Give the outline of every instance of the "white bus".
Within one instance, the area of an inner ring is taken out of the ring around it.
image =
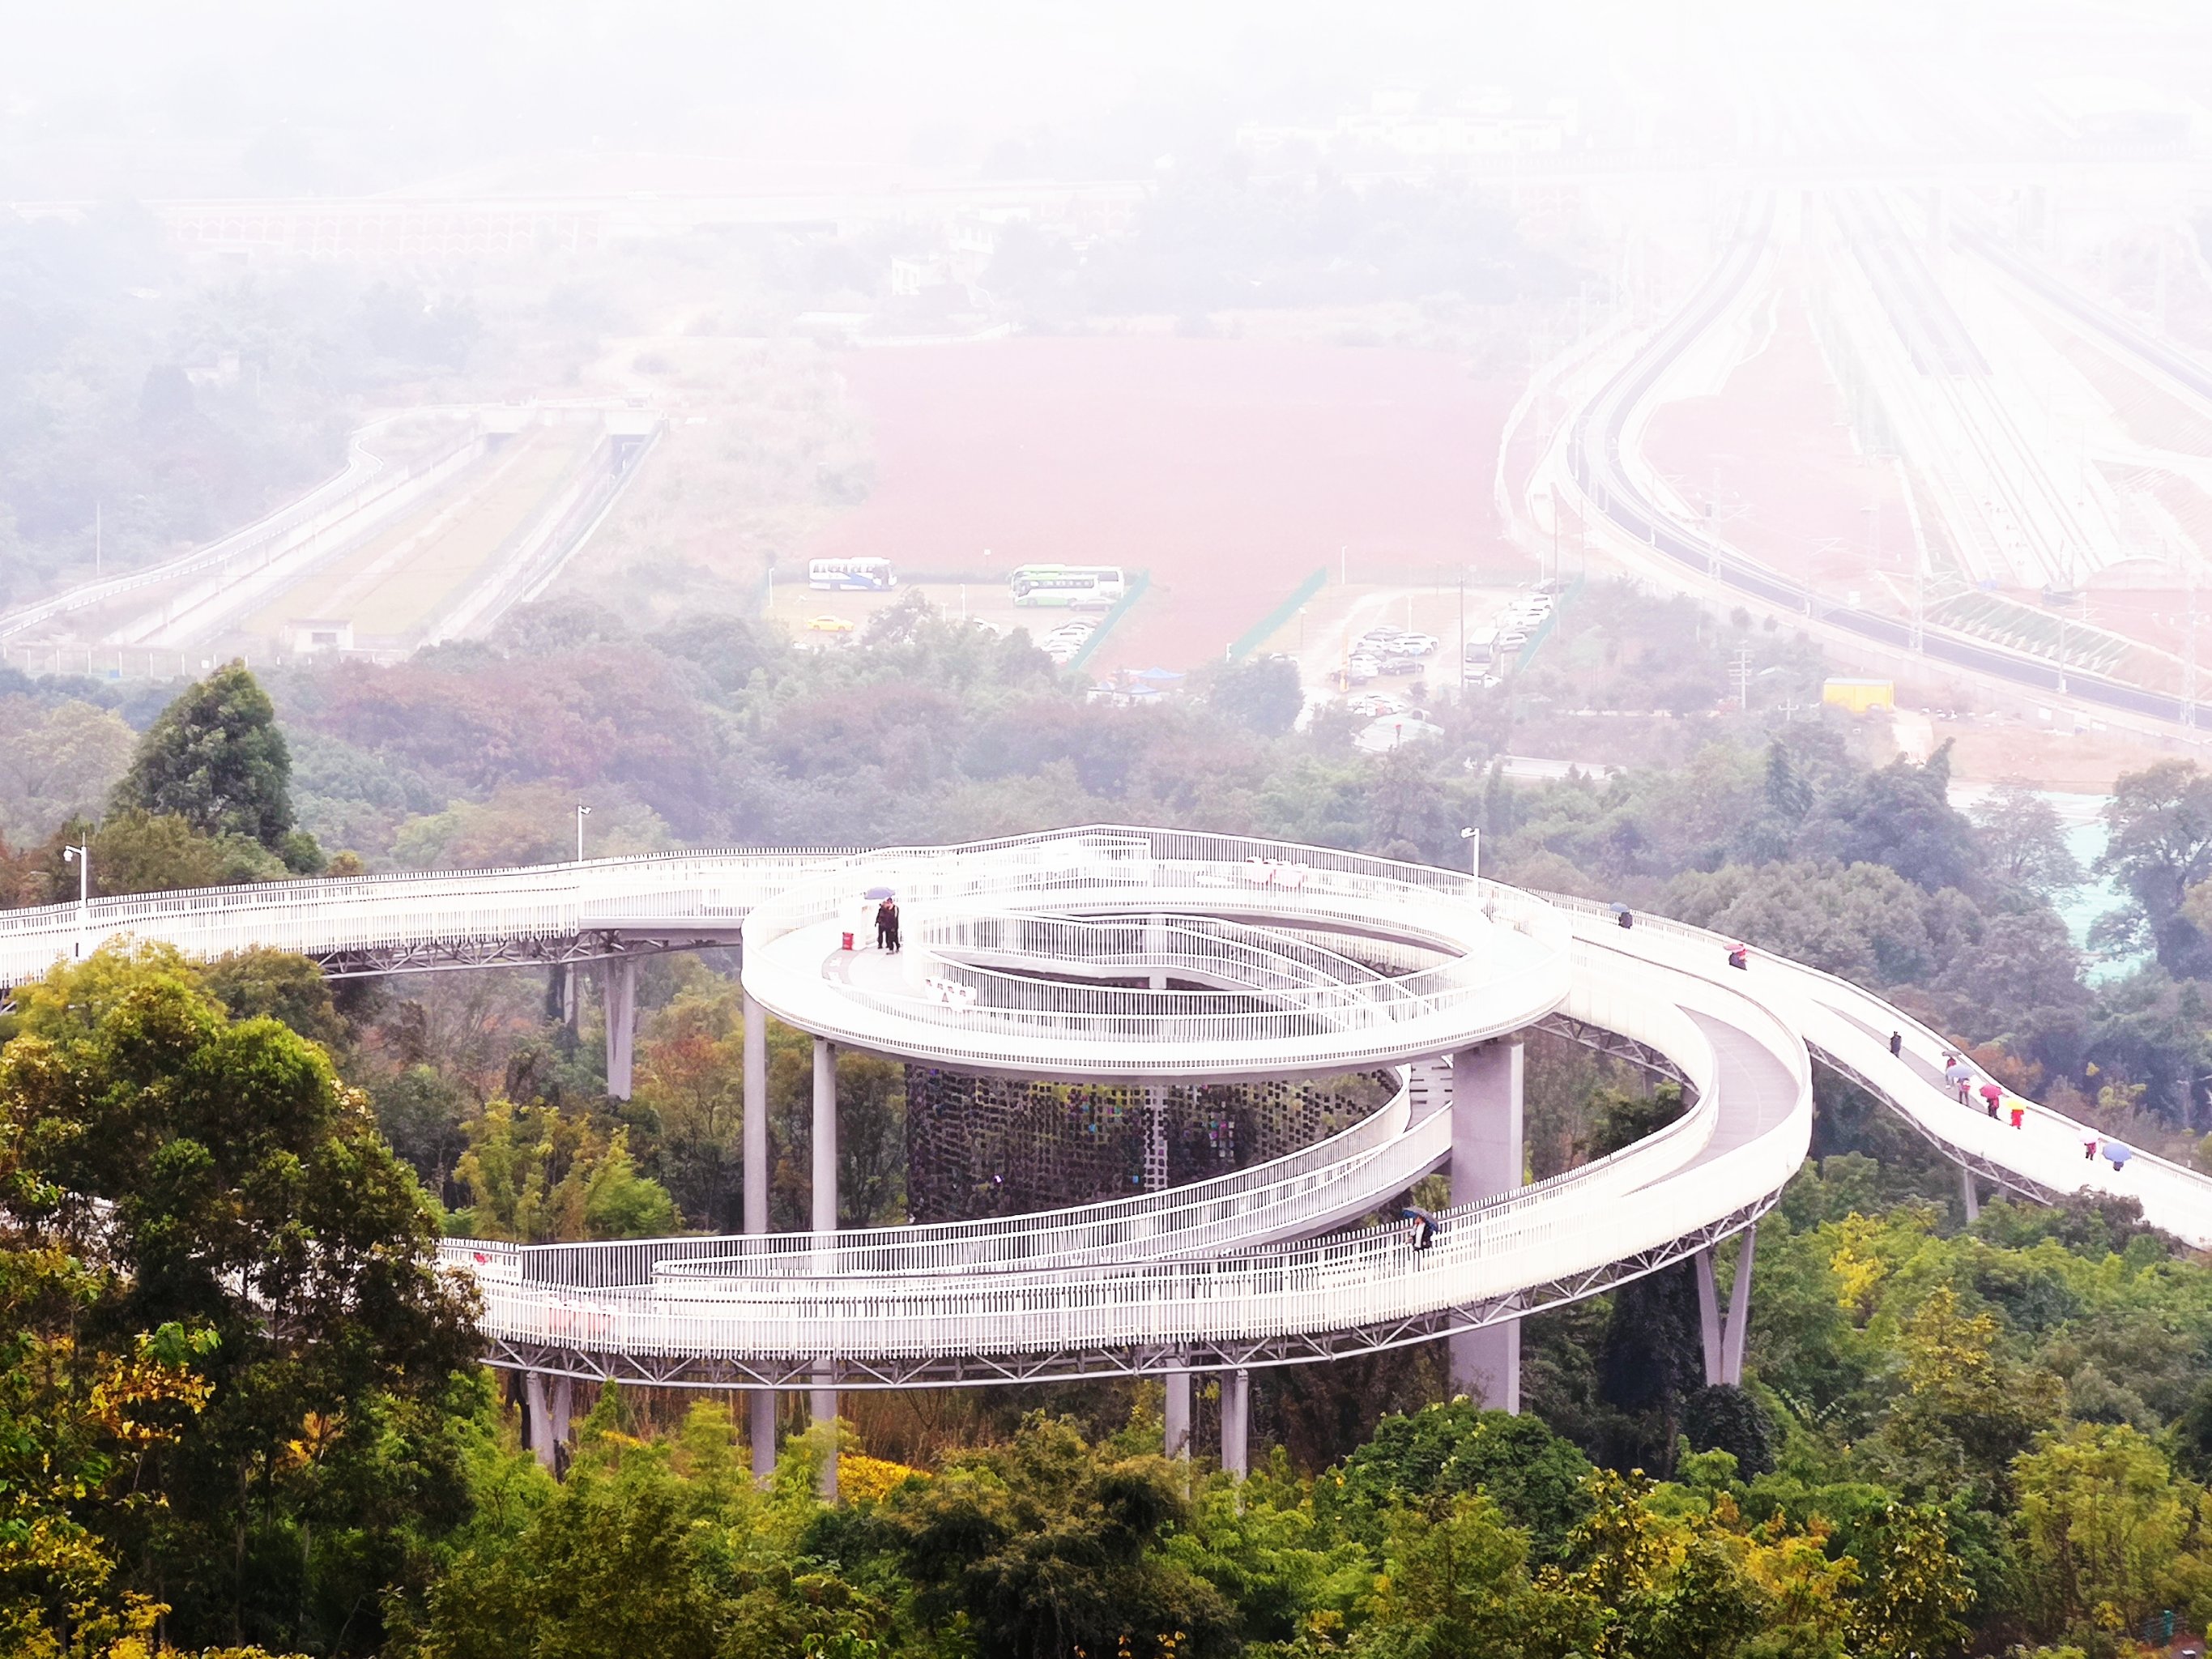
[[[883,592],[895,588],[898,582],[890,562],[884,558],[865,557],[843,559],[826,558],[811,560],[808,571],[809,587],[818,590]]]
[[[1496,659],[1499,633],[1496,628],[1484,628],[1473,630],[1468,634],[1465,648],[1465,663],[1469,667],[1486,670]]]
[[[1079,609],[1109,609],[1124,596],[1125,587],[1121,568],[1031,563],[1016,568],[1010,580],[1011,597],[1016,605],[1058,606]]]

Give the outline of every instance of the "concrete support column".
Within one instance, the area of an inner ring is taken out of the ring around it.
[[[1704,1373],[1708,1386],[1719,1382],[1723,1373],[1723,1328],[1711,1246],[1697,1252],[1692,1259],[1698,1297]]]
[[[632,1097],[637,966],[635,958],[617,958],[607,965],[605,979],[607,1092],[614,1099],[627,1100]]]
[[[1756,1238],[1755,1224],[1743,1231],[1726,1324],[1723,1334],[1722,1363],[1723,1380],[1731,1386],[1741,1386],[1749,1310],[1751,1303]]]
[[[568,1443],[571,1438],[574,1389],[573,1378],[562,1376],[552,1379],[550,1391],[549,1414],[552,1439],[556,1447]]]
[[[1165,1376],[1164,1428],[1164,1455],[1170,1458],[1188,1461],[1191,1455],[1191,1429],[1194,1376],[1189,1371],[1176,1371]]]
[[[742,1231],[748,1236],[768,1232],[769,1162],[767,1088],[766,1011],[749,993],[743,998],[742,1076]],[[757,1481],[766,1482],[776,1462],[776,1392],[763,1389],[751,1394],[749,1432],[753,1474]]]
[[[748,994],[743,999],[742,1085],[742,1231],[747,1234],[765,1234],[768,1228],[769,1176],[768,1123],[766,1029],[768,1017],[763,1006]]]
[[[1165,952],[1166,937],[1164,917],[1158,915],[1147,917],[1145,937],[1145,948],[1147,955],[1156,958]],[[1158,992],[1167,988],[1167,975],[1164,968],[1154,966],[1148,973],[1148,988]]]
[[[761,1389],[749,1391],[748,1434],[752,1474],[757,1483],[765,1484],[773,1474],[777,1459],[777,1395],[774,1389]]]
[[[836,1047],[829,1040],[818,1036],[813,1040],[811,1207],[811,1229],[817,1234],[833,1233],[837,1226],[837,1152]],[[831,1373],[826,1366],[817,1371],[817,1386],[810,1391],[811,1418],[817,1424],[835,1424],[837,1415],[837,1391],[827,1385]],[[837,1493],[836,1457],[834,1450],[824,1459],[820,1487],[823,1497],[834,1499]]]
[[[550,1472],[556,1468],[556,1442],[552,1429],[546,1378],[543,1373],[532,1371],[525,1374],[525,1404],[528,1437],[532,1452],[542,1466]]]
[[[811,1202],[812,1231],[821,1233],[836,1231],[837,1224],[837,1168],[836,1050],[834,1042],[817,1036],[813,1040]]]
[[[1454,1055],[1451,1071],[1452,1152],[1448,1168],[1453,1207],[1510,1191],[1523,1184],[1522,1082],[1523,1047],[1518,1041],[1498,1040]],[[1517,1413],[1520,1402],[1520,1324],[1510,1319],[1449,1338],[1451,1386],[1491,1408]]]
[[[1224,1375],[1221,1389],[1222,1468],[1241,1479],[1249,1475],[1249,1370],[1240,1369]]]
[[[1742,1233],[1735,1276],[1725,1310],[1720,1305],[1711,1245],[1698,1252],[1692,1259],[1698,1287],[1705,1370],[1707,1385],[1741,1386],[1755,1251],[1755,1224]]]
[[[1973,1170],[1962,1165],[1960,1170],[1960,1175],[1965,1218],[1970,1224],[1978,1219],[1980,1207],[1978,1186]]]
[[[567,963],[558,969],[561,978],[562,1019],[570,1030],[574,1030],[578,1025],[580,998],[580,969],[576,963]]]

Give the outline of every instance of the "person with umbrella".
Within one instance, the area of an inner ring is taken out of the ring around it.
[[[1438,1233],[1438,1224],[1432,1213],[1416,1206],[1408,1206],[1401,1209],[1400,1215],[1410,1223],[1409,1237],[1413,1251],[1418,1254],[1429,1250]]]

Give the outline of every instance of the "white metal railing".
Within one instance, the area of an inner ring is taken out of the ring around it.
[[[1753,1206],[1779,1188],[1802,1158],[1810,1120],[1810,1085],[1802,1048],[1779,1024],[1745,1004],[1736,1030],[1765,1053],[1771,1072],[1787,1080],[1787,1109],[1770,1127],[1713,1158],[1644,1185],[1624,1184],[1620,1171],[1650,1154],[1650,1141],[1547,1182],[1452,1213],[1431,1250],[1411,1252],[1400,1229],[1384,1228],[1221,1258],[1158,1262],[1085,1272],[994,1273],[977,1276],[661,1281],[650,1294],[548,1292],[492,1280],[485,1284],[487,1328],[501,1338],[623,1352],[776,1355],[835,1353],[889,1357],[1018,1352],[1261,1338],[1369,1326],[1547,1283],[1662,1247],[1698,1225]]]
[[[964,1274],[741,1275],[701,1271],[662,1277],[648,1293],[547,1290],[496,1278],[485,1284],[489,1328],[508,1340],[582,1346],[611,1352],[773,1355],[842,1352],[888,1357],[1000,1352],[1267,1336],[1371,1324],[1551,1281],[1662,1246],[1695,1226],[1753,1206],[1777,1190],[1802,1159],[1810,1121],[1810,1081],[1803,1048],[1781,1023],[1726,988],[1662,964],[1622,963],[1598,946],[1577,952],[1577,1017],[1619,1020],[1642,1041],[1663,1040],[1699,1092],[1697,1108],[1668,1129],[1601,1161],[1503,1197],[1450,1212],[1435,1249],[1415,1255],[1395,1229],[1371,1229],[1305,1244],[1152,1262]],[[1761,1079],[1729,1078],[1703,1033],[1680,1006],[1662,1013],[1668,988],[1763,1051],[1780,1103],[1732,1102],[1731,1081],[1756,1092]],[[1702,1161],[1732,1110],[1757,1118],[1759,1128]]]
[[[1887,1102],[1935,1139],[1966,1157],[2010,1171],[2051,1192],[2092,1191],[2136,1198],[2147,1219],[2199,1249],[2212,1248],[2212,1177],[2136,1148],[2121,1171],[2083,1155],[2091,1127],[2036,1102],[2027,1101],[2022,1129],[1988,1117],[1979,1103],[1962,1107],[1949,1087],[1913,1067],[1914,1059],[1940,1075],[1944,1054],[1964,1054],[1966,1048],[1841,976],[1764,951],[1753,951],[1745,988],[1787,1011],[1798,1031],[1873,1085]],[[1712,966],[1723,961],[1734,941],[1706,929],[1638,913],[1632,929],[1620,930],[1617,949]],[[1617,920],[1607,907],[1567,896],[1545,895],[1551,904],[1617,929]],[[1902,1037],[1903,1054],[1892,1056],[1887,1042],[1893,1030]],[[1977,1070],[1976,1085],[1990,1079]]]
[[[1206,1053],[1235,1050],[1256,1067],[1270,1044],[1285,1067],[1387,1063],[1508,1029],[1540,1013],[1564,992],[1565,927],[1543,906],[1485,906],[1471,878],[1352,854],[1310,855],[1292,888],[1255,877],[1288,862],[1253,849],[1291,853],[1272,843],[1114,827],[1024,839],[1013,856],[945,848],[867,855],[864,868],[897,892],[921,938],[1019,934],[1027,927],[1070,946],[1088,913],[1206,913],[1226,923],[1246,913],[1267,916],[1276,932],[1312,925],[1345,934],[1382,932],[1436,951],[1433,962],[1396,975],[1307,986],[1243,948],[1228,928],[1185,936],[1204,956],[1183,960],[1236,990],[1158,990],[1098,985],[960,960],[956,948],[927,953],[935,967],[905,984],[853,974],[832,983],[805,969],[853,916],[851,872],[830,872],[762,904],[747,918],[748,989],[781,1018],[837,1040],[962,1066],[1006,1066],[1048,1048],[1058,1064],[1079,1049],[1158,1048],[1153,1065],[1204,1065]],[[1031,939],[1030,962],[1046,969],[1038,939]]]
[[[0,912],[0,985],[18,983],[117,934],[165,942],[198,959],[259,945],[320,956],[343,951],[568,937],[596,927],[618,927],[629,920],[693,920],[732,929],[760,899],[847,855],[833,849],[734,850],[636,856],[567,865],[323,878],[108,898]]]
[[[511,1338],[678,1352],[995,1352],[1328,1328],[1430,1310],[1601,1267],[1761,1200],[1802,1155],[1808,1091],[1770,1124],[1683,1006],[1692,1006],[1766,1050],[1768,1073],[1790,1079],[1803,1048],[1765,1016],[1671,965],[1623,965],[1570,936],[1558,910],[1455,872],[1239,838],[1107,827],[958,848],[898,849],[862,855],[685,855],[529,871],[303,884],[70,907],[0,921],[0,952],[127,928],[204,954],[251,942],[318,950],[564,934],[645,918],[743,921],[748,971],[880,1018],[875,1034],[956,1030],[970,1054],[975,1028],[1002,1022],[1000,1054],[1051,1043],[1102,1060],[1133,1048],[1213,1056],[1234,1049],[1254,1066],[1313,1058],[1316,1037],[1349,1054],[1376,1042],[1451,1043],[1557,1004],[1666,1049],[1697,1086],[1696,1107],[1661,1134],[1552,1182],[1451,1214],[1435,1249],[1414,1257],[1395,1230],[1371,1230],[1291,1246],[1273,1241],[1387,1197],[1443,1153],[1449,1119],[1409,1125],[1405,1102],[1287,1163],[1147,1200],[939,1231],[630,1245],[550,1253],[471,1242],[449,1248],[484,1288],[488,1330]],[[855,984],[831,986],[815,951],[870,884],[896,887],[935,967],[978,988],[974,1009],[932,1009]],[[1046,979],[1056,955],[1088,971],[1164,963],[1220,989],[1157,992]],[[1298,933],[1330,939],[1391,939],[1399,971],[1382,974]]]
[[[644,1285],[665,1267],[689,1272],[693,1262],[712,1261],[733,1273],[908,1273],[980,1270],[1097,1258],[1120,1248],[1144,1256],[1243,1244],[1317,1225],[1316,1219],[1370,1208],[1419,1176],[1401,1173],[1410,1162],[1442,1156],[1434,1137],[1407,1136],[1411,1109],[1401,1079],[1388,1103],[1340,1132],[1280,1158],[1189,1185],[1047,1212],[951,1223],[811,1233],[718,1236],[585,1243],[495,1247],[521,1281],[585,1289]],[[487,1249],[481,1240],[447,1241],[455,1260]]]
[[[899,1355],[1000,1352],[1297,1334],[1373,1323],[1550,1282],[1650,1250],[1765,1201],[1802,1158],[1809,1123],[1808,1034],[1953,1145],[2057,1190],[2081,1182],[2078,1125],[2037,1108],[2036,1131],[2016,1133],[1960,1107],[1905,1062],[1941,1052],[1942,1039],[1855,986],[1763,955],[1737,975],[1717,935],[1646,915],[1624,931],[1603,906],[1524,894],[1454,872],[1236,837],[1107,826],[953,848],[680,854],[537,869],[285,884],[0,914],[0,981],[11,981],[113,931],[167,939],[196,956],[260,944],[315,952],[559,936],[646,921],[744,927],[749,987],[826,1018],[805,1028],[923,1060],[1109,1063],[1288,1069],[1443,1051],[1555,1006],[1666,1054],[1692,1083],[1697,1102],[1677,1123],[1606,1160],[1449,1216],[1434,1249],[1416,1256],[1394,1230],[1365,1230],[1292,1246],[1273,1241],[1403,1182],[1442,1154],[1449,1122],[1407,1123],[1404,1099],[1305,1152],[1199,1187],[1063,1212],[937,1229],[531,1249],[468,1240],[447,1249],[484,1288],[487,1329],[501,1337],[644,1352]],[[896,888],[927,969],[975,988],[974,1008],[933,1007],[881,983],[832,983],[817,952],[870,884]],[[2212,1182],[2142,1153],[2121,1175],[2090,1183],[2142,1197],[2154,1221],[2199,1242],[2212,1235]],[[1079,981],[1128,972],[1196,979],[1213,989],[1157,992]],[[1077,982],[1046,978],[1059,951]],[[1887,1055],[1887,1029],[1904,1034],[1905,1058]]]

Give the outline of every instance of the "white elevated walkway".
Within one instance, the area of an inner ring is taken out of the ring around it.
[[[1380,1112],[1316,1146],[1214,1182],[1048,1213],[945,1226],[532,1248],[454,1242],[447,1256],[480,1281],[489,1358],[533,1373],[702,1386],[869,1387],[1245,1367],[1369,1351],[1513,1318],[1705,1249],[1768,1208],[1807,1151],[1814,1055],[1867,1085],[1960,1163],[2036,1196],[2091,1187],[2136,1197],[2152,1221],[2200,1247],[2212,1243],[2212,1181],[2142,1154],[2121,1176],[2082,1160],[2077,1127],[2039,1108],[2020,1133],[1960,1106],[1933,1071],[1945,1044],[1873,996],[1808,969],[1761,955],[1736,972],[1718,937],[1644,916],[1626,930],[1609,910],[1357,854],[1186,833],[1111,827],[951,848],[686,854],[532,870],[296,883],[0,915],[0,983],[17,982],[118,931],[169,941],[197,957],[258,944],[303,951],[341,974],[599,958],[744,940],[748,996],[823,1040],[965,1072],[1183,1082],[1395,1068],[1407,1082]],[[1431,1061],[1541,1023],[1604,1041],[1685,1081],[1694,1105],[1678,1122],[1598,1164],[1448,1212],[1433,1249],[1414,1252],[1401,1226],[1327,1231],[1381,1207],[1449,1154],[1450,1121]],[[843,949],[878,885],[898,890],[909,945],[896,957]]]

